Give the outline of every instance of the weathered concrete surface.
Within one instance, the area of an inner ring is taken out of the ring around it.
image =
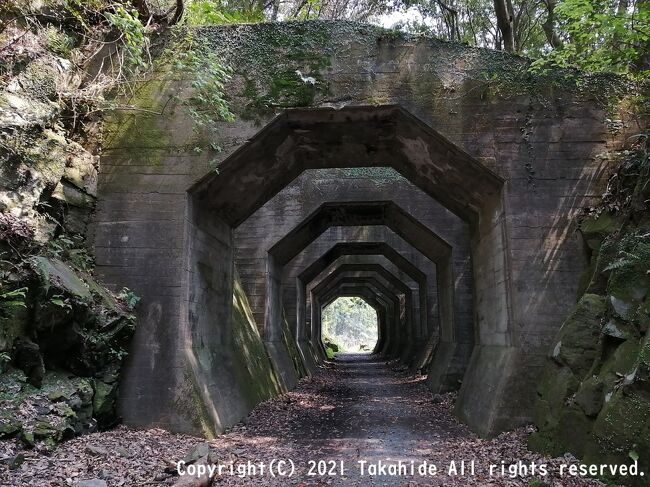
[[[548,344],[574,299],[578,272],[585,264],[581,241],[570,225],[572,215],[603,191],[603,161],[595,156],[625,140],[626,134],[610,134],[604,110],[591,94],[610,94],[615,84],[561,72],[537,78],[526,73],[527,61],[512,56],[426,39],[395,38],[378,29],[357,24],[315,22],[242,26],[198,30],[196,34],[211,39],[224,62],[231,64],[236,72],[227,89],[237,121],[231,124],[216,122],[209,132],[196,136],[191,118],[174,97],[188,98],[190,81],[172,75],[144,85],[132,102],[141,109],[120,113],[106,126],[107,142],[101,162],[95,244],[99,276],[117,288],[126,285],[143,297],[139,326],[125,380],[122,408],[127,424],[164,426],[179,431],[197,431],[194,421],[178,419],[175,391],[181,390],[189,362],[184,339],[208,333],[214,360],[224,351],[211,330],[222,325],[191,299],[193,286],[203,289],[194,266],[202,262],[190,240],[214,226],[206,220],[220,218],[226,227],[221,240],[225,253],[206,253],[207,259],[230,261],[232,235],[227,235],[305,169],[345,167],[392,167],[470,225],[476,342],[459,397],[458,412],[476,431],[487,434],[530,420],[536,379]],[[296,69],[318,80],[314,86],[303,86]],[[218,411],[218,405],[208,393],[201,401]],[[241,417],[249,406],[242,402],[232,406]],[[226,269],[228,265],[205,261],[211,269]],[[209,168],[213,158],[221,165],[218,175]],[[217,145],[224,150],[216,155],[211,149]],[[204,292],[222,294],[217,287]],[[196,211],[187,211],[191,200]]]
[[[372,303],[372,297],[374,296],[374,304],[385,310],[385,320],[380,323],[378,341],[373,352],[382,356],[388,356],[391,352],[390,348],[391,344],[395,344],[395,340],[390,340],[388,334],[395,330],[404,329],[406,318],[403,312],[404,306],[403,300],[389,288],[380,282],[374,277],[361,278],[352,276],[341,276],[337,283],[327,292],[323,293],[322,297],[312,296],[315,304],[315,315],[312,320],[319,326],[321,322],[321,312],[324,307],[339,297],[352,296],[360,296]],[[319,336],[318,346],[322,349]]]
[[[465,322],[472,321],[472,307],[471,272],[469,260],[469,229],[465,223],[392,169],[382,168],[362,168],[364,169],[307,170],[272,198],[237,228],[235,233],[236,263],[253,307],[258,324],[263,328],[266,298],[267,260],[268,250],[323,203],[335,201],[366,201],[390,199],[452,246],[454,275],[459,277],[455,281],[456,319]],[[294,299],[292,283],[293,275],[288,271],[292,264],[287,264],[282,280],[282,289],[285,309],[289,318],[294,315],[289,307]],[[318,239],[327,246],[327,234]],[[309,254],[304,254],[302,260],[311,258]]]

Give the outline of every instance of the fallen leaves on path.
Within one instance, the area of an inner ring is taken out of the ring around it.
[[[543,477],[521,476],[489,476],[487,465],[547,463],[549,471],[557,472],[561,463],[576,463],[573,457],[549,459],[526,449],[526,440],[531,428],[520,428],[489,440],[479,439],[452,415],[454,394],[434,395],[426,388],[423,378],[412,378],[378,363],[380,374],[374,377],[372,371],[360,373],[347,365],[334,363],[313,378],[303,380],[295,390],[259,405],[245,420],[220,437],[209,442],[210,457],[225,469],[212,483],[219,486],[252,485],[284,486],[341,485],[389,485],[476,486],[525,487],[534,477],[543,480],[538,486],[569,487],[603,486],[600,482],[589,479],[560,477],[554,474]],[[185,435],[177,435],[158,429],[139,431],[120,426],[113,430],[80,437],[62,444],[51,454],[35,450],[24,450],[14,441],[0,443],[0,458],[11,459],[23,454],[24,462],[12,471],[5,464],[0,471],[0,486],[60,487],[72,486],[81,479],[102,479],[108,487],[172,485],[179,480],[174,465],[191,451],[203,453],[204,439]],[[434,463],[442,470],[435,476],[360,477],[356,462],[362,459],[393,462],[399,460]],[[273,459],[293,460],[297,473],[291,478],[264,476],[237,477],[238,469],[261,463],[268,464]],[[343,475],[306,476],[309,460],[329,460],[344,461],[347,468]],[[475,475],[447,475],[446,469],[452,461],[476,461]],[[226,470],[232,465],[234,475]]]

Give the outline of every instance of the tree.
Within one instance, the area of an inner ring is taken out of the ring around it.
[[[515,51],[514,32],[513,24],[514,20],[514,16],[511,0],[494,0],[494,7],[498,26],[501,37],[502,46],[506,51],[513,52]]]
[[[650,50],[650,3],[646,0],[561,0],[553,9],[561,33],[550,31],[551,35],[557,37],[558,42],[552,38],[548,42],[555,48],[543,63],[581,68],[591,71],[607,71],[644,77],[649,74],[648,57]]]
[[[152,22],[158,24],[173,25],[178,23],[183,16],[185,7],[184,0],[148,0],[131,0],[132,4],[136,8],[143,23],[147,24]]]

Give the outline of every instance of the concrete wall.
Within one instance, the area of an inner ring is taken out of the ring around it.
[[[195,217],[187,204],[190,199],[211,218],[220,217],[230,229],[237,227],[307,168],[391,166],[470,225],[474,299],[475,348],[458,400],[458,415],[478,432],[488,435],[529,420],[535,385],[548,344],[574,299],[578,272],[585,264],[580,240],[570,223],[577,210],[602,194],[606,163],[597,154],[618,145],[627,134],[611,134],[605,120],[612,117],[596,99],[607,99],[616,85],[563,72],[537,77],[527,74],[527,61],[513,56],[422,38],[395,37],[375,28],[358,24],[309,22],[225,27],[197,30],[236,71],[227,89],[236,123],[217,122],[198,136],[181,100],[188,100],[191,80],[182,73],[161,74],[144,84],[130,103],[141,110],[118,112],[108,121],[100,171],[94,241],[98,275],[113,288],[129,287],[142,297],[138,325],[121,400],[125,423],[137,426],[162,426],[178,431],[200,432],[201,408],[187,409],[192,418],[178,414],[178,386],[189,379],[206,382],[212,391],[200,396],[211,432],[246,413],[253,401],[234,401],[222,406],[216,399],[218,379],[190,366],[196,356],[213,366],[221,349],[199,352],[185,341],[206,338],[211,348],[218,340],[219,317],[192,317],[211,308],[195,305],[228,290],[216,288],[193,292],[212,280],[195,281],[203,262],[217,273],[228,266],[214,262],[214,252],[196,246]],[[290,111],[274,119],[285,107],[316,106],[325,110]],[[305,87],[295,73],[297,68],[318,82]],[[213,160],[222,165],[218,175],[210,169]],[[363,109],[330,109],[356,105],[370,105]],[[264,126],[261,136],[250,139]],[[227,250],[218,258],[228,260]]]

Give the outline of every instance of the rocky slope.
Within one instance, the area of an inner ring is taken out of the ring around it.
[[[84,93],[85,63],[92,45],[81,34],[80,22],[67,2],[55,1],[3,2],[0,12],[0,438],[19,436],[26,446],[51,446],[61,439],[115,423],[115,404],[120,370],[135,323],[130,311],[138,299],[125,291],[120,297],[103,288],[92,276],[93,262],[85,248],[86,227],[95,202],[98,158],[83,147],[90,117],[80,114],[79,97]]]
[[[560,329],[552,346],[546,368],[539,385],[536,421],[539,431],[530,438],[530,446],[555,455],[570,451],[589,464],[630,464],[635,460],[646,473],[650,471],[650,165],[646,138],[642,137],[634,150],[621,152],[619,169],[612,177],[601,205],[587,210],[580,223],[580,229],[591,256],[591,264],[582,277],[582,296]],[[627,485],[631,485],[629,479],[618,477]],[[647,485],[641,477],[638,485]]]

